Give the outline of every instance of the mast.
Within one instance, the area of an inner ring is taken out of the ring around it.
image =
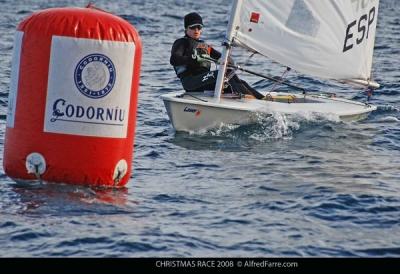
[[[222,52],[221,61],[219,66],[217,79],[215,88],[214,93],[214,97],[218,103],[219,102],[224,82],[224,78],[227,66],[228,57],[230,53],[233,37],[236,19],[238,16],[240,9],[243,0],[234,0],[232,5],[226,36],[226,40],[223,44],[224,47]]]

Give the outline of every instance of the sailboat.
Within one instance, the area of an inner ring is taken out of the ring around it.
[[[379,0],[284,0],[276,1],[254,0],[233,0],[222,55],[218,64],[218,74],[215,91],[193,92],[173,92],[162,96],[168,115],[176,131],[196,132],[218,127],[224,124],[247,124],[255,122],[258,114],[271,115],[275,113],[294,115],[301,113],[314,113],[324,115],[333,115],[344,121],[365,119],[377,107],[366,102],[360,102],[337,97],[335,94],[314,94],[304,89],[298,93],[299,87],[291,84],[284,80],[268,76],[236,65],[233,69],[239,69],[287,85],[294,90],[284,92],[272,91],[267,93],[265,99],[259,100],[245,96],[229,96],[222,93],[228,66],[228,58],[234,47],[240,47],[268,58],[302,74],[333,80],[371,90],[379,88],[379,84],[372,79],[371,72],[379,3]]]

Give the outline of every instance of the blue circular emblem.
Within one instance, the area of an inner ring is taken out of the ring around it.
[[[101,98],[105,96],[110,93],[114,86],[116,77],[116,72],[115,67],[111,59],[106,56],[102,54],[90,54],[83,58],[78,64],[75,69],[74,76],[75,85],[82,94],[90,98],[96,99]]]

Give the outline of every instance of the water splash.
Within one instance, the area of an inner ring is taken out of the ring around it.
[[[243,140],[250,141],[262,142],[274,140],[292,140],[297,131],[298,132],[313,126],[340,123],[341,121],[336,115],[322,114],[311,112],[303,112],[289,115],[276,112],[270,114],[264,113],[254,113],[253,118],[254,123],[245,125],[231,124],[222,124],[215,128],[189,132],[188,136],[202,138],[219,137],[233,139],[240,142],[245,141]]]
[[[300,128],[300,124],[296,121],[293,120],[289,117],[283,114],[278,113],[274,113],[271,115],[261,114],[257,114],[257,122],[258,130],[254,131],[249,137],[253,139],[261,142],[262,141],[274,139],[291,139],[294,132]]]
[[[312,112],[301,112],[296,114],[288,115],[280,113],[274,113],[271,115],[259,114],[257,123],[261,129],[251,134],[250,138],[260,141],[271,140],[289,140],[293,138],[296,133],[311,126],[320,125],[324,125],[328,123],[339,123],[340,119],[334,115],[324,115]]]
[[[223,136],[239,128],[241,126],[237,124],[225,124],[223,123],[218,126],[218,127],[210,129],[201,130],[197,131],[193,131],[189,132],[190,135],[194,135],[207,136],[207,135],[212,136]]]

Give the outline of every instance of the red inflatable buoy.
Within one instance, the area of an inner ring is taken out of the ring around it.
[[[6,174],[17,180],[28,180],[39,179],[45,181],[79,184],[122,187],[127,183],[130,177],[132,160],[142,49],[140,38],[133,26],[121,18],[94,8],[57,8],[40,11],[34,14],[19,24],[15,38],[3,163]]]

